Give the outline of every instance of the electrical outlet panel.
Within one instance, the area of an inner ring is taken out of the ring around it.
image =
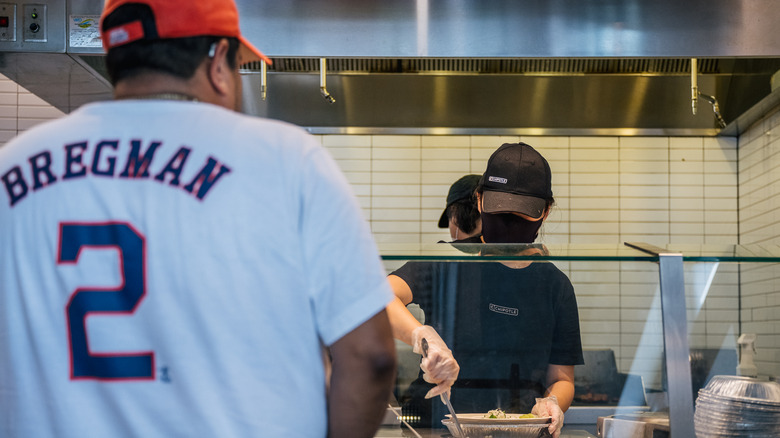
[[[78,4],[78,15],[99,15],[99,11],[104,0],[0,0],[0,53],[20,52],[27,53],[65,53],[67,48],[69,16],[67,15],[69,5]]]
[[[11,42],[16,41],[16,5],[11,3],[0,3],[0,41],[7,41]]]
[[[46,17],[46,5],[42,4],[23,4],[23,31],[22,40],[25,42],[46,42],[48,29]]]

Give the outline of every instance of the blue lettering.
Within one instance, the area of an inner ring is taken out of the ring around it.
[[[14,207],[14,204],[26,196],[28,191],[28,187],[23,177],[21,170],[19,166],[15,166],[2,176],[5,188],[10,200],[10,206]]]
[[[52,173],[50,168],[52,161],[50,151],[44,151],[29,158],[34,182],[33,189],[35,191],[44,187],[57,181],[57,179]],[[44,178],[40,178],[42,175]]]
[[[113,155],[106,159],[108,163],[108,167],[103,170],[99,169],[102,151],[104,147],[109,147],[116,150],[118,146],[118,141],[114,140],[115,141],[101,141],[96,147],[91,169],[92,173],[96,175],[113,177],[114,173],[116,159]]]
[[[139,160],[141,141],[139,140],[131,140],[131,151],[130,151],[125,169],[120,175],[120,177],[131,178],[149,178],[148,168],[153,158],[155,151],[162,144],[157,141],[151,143],[148,148],[142,159]]]
[[[207,162],[201,170],[190,183],[183,188],[191,193],[192,193],[196,186],[198,187],[196,197],[201,200],[205,197],[207,193],[211,188],[224,173],[229,173],[231,169],[224,165],[220,164],[216,174],[214,170],[218,162],[214,158],[209,157]]]
[[[30,193],[54,184],[60,177],[63,181],[83,178],[91,174],[111,178],[116,177],[130,179],[148,179],[151,172],[155,172],[160,166],[152,167],[156,152],[161,149],[162,141],[149,141],[147,149],[143,151],[144,139],[130,140],[126,164],[123,171],[117,175],[117,152],[119,148],[119,140],[103,140],[96,143],[90,158],[91,147],[89,141],[83,141],[66,144],[56,152],[63,154],[54,156],[51,151],[44,151],[28,157],[30,174],[25,177],[21,166],[14,166],[0,176],[7,196],[12,207]],[[182,186],[181,179],[192,149],[186,146],[181,146],[153,178],[160,182],[174,187],[178,187],[202,201],[223,176],[232,172],[231,168],[221,162],[216,158],[209,156],[203,166],[186,185]],[[57,168],[62,172],[56,174],[51,170],[55,159],[62,159],[62,168],[57,161]],[[32,178],[30,183],[26,178]]]
[[[65,150],[65,172],[63,176],[63,180],[73,178],[86,176],[87,172],[86,166],[82,163],[83,154],[87,147],[87,142],[84,142],[66,145],[64,146]]]
[[[183,167],[191,151],[189,148],[181,147],[173,157],[169,161],[161,172],[155,176],[155,179],[161,182],[165,182],[166,173],[174,175],[170,182],[170,185],[174,186],[178,186],[180,181],[179,180]]]

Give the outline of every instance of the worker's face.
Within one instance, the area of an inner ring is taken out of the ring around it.
[[[454,218],[450,217],[448,222],[448,226],[451,238],[454,240],[458,240],[459,238],[459,230],[455,221]]]
[[[504,213],[492,214],[483,212],[481,215],[482,221],[482,232],[485,242],[490,243],[533,243],[538,234],[538,231],[542,223],[542,217],[535,220],[529,220],[528,216],[516,213]]]
[[[515,212],[509,213],[499,213],[493,214],[484,212],[482,206],[482,197],[478,195],[478,207],[481,214],[482,224],[482,232],[483,238],[486,243],[533,243],[537,236],[542,223],[547,214],[547,210],[541,217],[533,218],[524,214]]]

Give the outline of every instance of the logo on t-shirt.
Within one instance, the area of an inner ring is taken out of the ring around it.
[[[494,312],[511,316],[518,316],[519,312],[517,308],[512,308],[498,305],[490,303],[489,306],[489,310]]]

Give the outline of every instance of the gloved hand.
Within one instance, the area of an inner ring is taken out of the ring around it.
[[[543,398],[536,398],[536,403],[532,409],[531,413],[541,417],[552,417],[552,421],[548,429],[553,438],[559,438],[564,419],[564,415],[562,409],[559,407],[557,399],[555,395]]]
[[[423,325],[417,328],[412,331],[412,340],[413,352],[419,354],[423,354],[422,343],[422,339],[426,339],[428,344],[427,357],[423,357],[420,367],[424,372],[423,377],[426,382],[432,383],[437,385],[428,392],[425,397],[426,399],[431,398],[449,391],[451,387],[457,379],[459,371],[459,366],[453,356],[451,351],[432,326]]]

